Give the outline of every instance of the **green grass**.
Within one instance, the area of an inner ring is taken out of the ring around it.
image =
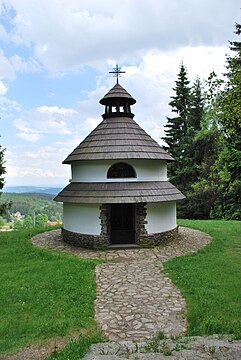
[[[37,230],[29,230],[27,231],[0,233],[0,271],[1,275],[0,288],[0,353],[12,351],[37,341],[57,336],[62,336],[68,334],[75,329],[84,329],[89,339],[88,328],[92,332],[94,337],[101,337],[97,334],[96,325],[94,319],[95,277],[94,271],[97,261],[80,259],[70,255],[40,249],[33,247],[30,240]]]
[[[231,334],[236,338],[241,338],[241,222],[235,221],[224,221],[180,220],[179,224],[185,226],[194,228],[209,233],[213,239],[212,243],[196,253],[182,257],[175,258],[165,263],[165,269],[171,276],[174,282],[181,290],[186,300],[188,309],[187,315],[188,323],[187,335]]]
[[[62,350],[54,351],[48,358],[48,360],[78,360],[84,356],[87,352],[90,346],[95,343],[99,343],[104,341],[102,334],[97,329],[93,330],[92,328],[92,330],[89,334],[85,335],[80,335],[79,338],[70,340],[67,346],[65,346]]]

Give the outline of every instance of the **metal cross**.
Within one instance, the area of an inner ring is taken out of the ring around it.
[[[118,79],[121,75],[119,74],[125,73],[125,71],[121,71],[121,67],[117,66],[119,65],[117,63],[115,68],[113,68],[113,71],[108,72],[114,75],[112,76],[117,78],[117,85],[118,83]]]

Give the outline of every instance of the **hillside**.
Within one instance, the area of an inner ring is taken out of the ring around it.
[[[27,186],[6,186],[3,188],[3,192],[12,193],[41,193],[54,194],[54,195],[58,194],[61,190],[63,188],[59,187],[45,187]]]
[[[3,192],[1,198],[1,202],[11,201],[12,205],[7,216],[8,218],[17,212],[19,212],[26,217],[26,216],[36,214],[34,215],[41,214],[47,214],[49,221],[62,221],[62,203],[56,203],[53,199],[55,195],[47,193],[38,193],[34,192],[24,193],[17,193]]]

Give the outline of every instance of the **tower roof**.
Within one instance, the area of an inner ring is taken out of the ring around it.
[[[173,160],[173,158],[135,122],[131,117],[113,117],[105,119],[84,139],[64,161],[65,164],[69,164],[73,161],[84,160],[114,159],[116,160],[133,159],[152,159]]]
[[[103,115],[103,121],[82,141],[64,161],[63,163],[69,164],[73,161],[86,160],[93,160],[110,159],[114,160],[135,159],[148,159],[173,160],[173,158],[133,120],[134,114],[131,113],[130,105],[133,105],[136,101],[122,86],[117,83],[99,102],[106,107]]]
[[[115,105],[116,100],[117,98],[123,102],[127,100],[130,105],[132,105],[136,103],[136,100],[121,86],[118,82],[99,102],[103,105]]]

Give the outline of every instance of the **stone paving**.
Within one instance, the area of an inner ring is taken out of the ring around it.
[[[208,337],[184,337],[177,339],[154,340],[142,342],[125,341],[117,342],[108,342],[100,344],[96,344],[92,345],[90,351],[84,358],[84,360],[163,360],[241,360],[241,341],[233,341],[224,336],[213,335]]]
[[[180,335],[184,333],[186,328],[186,322],[185,318],[186,306],[179,290],[174,286],[169,278],[162,270],[164,261],[173,257],[196,251],[209,243],[211,239],[209,235],[193,229],[179,228],[179,236],[166,242],[161,246],[150,249],[137,248],[122,250],[116,250],[96,251],[78,248],[65,244],[62,240],[59,229],[35,236],[32,241],[36,246],[45,247],[71,253],[82,258],[101,259],[108,262],[96,266],[97,294],[95,304],[95,317],[97,322],[110,341],[130,340],[141,340],[148,339],[161,332],[166,335]]]

